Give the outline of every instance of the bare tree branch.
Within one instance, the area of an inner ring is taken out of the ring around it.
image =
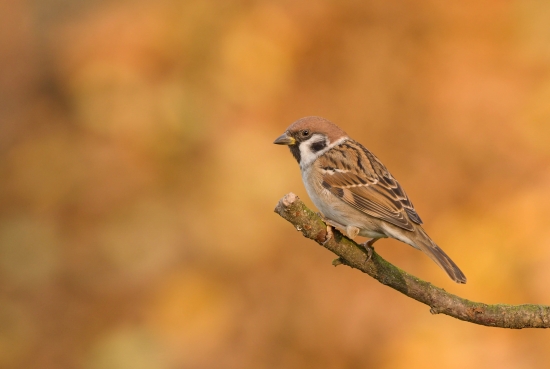
[[[274,211],[295,226],[306,237],[315,241],[340,257],[334,261],[335,265],[342,263],[366,273],[380,282],[416,300],[429,306],[432,314],[445,314],[467,322],[488,326],[517,329],[528,328],[550,328],[550,306],[529,304],[519,305],[496,304],[490,305],[471,301],[449,293],[394,266],[374,252],[370,260],[366,261],[367,257],[364,249],[335,230],[332,238],[326,242],[327,234],[327,229],[325,224],[318,215],[306,207],[304,203],[294,193],[290,193],[281,198]]]

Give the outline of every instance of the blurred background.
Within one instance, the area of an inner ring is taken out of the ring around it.
[[[441,315],[432,316],[427,308],[351,268],[330,266],[334,255],[310,241],[272,211],[280,197],[293,190],[311,206],[302,184],[298,166],[286,148],[271,144],[295,119],[318,114],[335,122],[379,156],[408,192],[433,239],[450,254],[468,277],[468,285],[456,285],[422,253],[393,240],[377,242],[376,250],[395,265],[465,298],[488,303],[550,303],[550,3],[541,0],[441,2],[437,1],[367,1],[155,0],[132,1],[4,0],[0,5],[0,368],[164,369],[191,368],[540,368],[550,362],[549,332],[538,330],[515,331],[477,326]]]

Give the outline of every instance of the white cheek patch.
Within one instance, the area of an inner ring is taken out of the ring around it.
[[[320,155],[326,151],[326,147],[328,147],[328,139],[324,135],[318,134],[314,134],[307,140],[302,142],[299,146],[301,159],[300,164],[301,167],[305,167],[309,165]],[[325,141],[325,149],[318,151],[312,150],[311,146],[320,141]]]

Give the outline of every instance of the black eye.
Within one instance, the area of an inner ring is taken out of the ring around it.
[[[302,130],[301,133],[302,137],[306,137],[309,136],[310,133],[309,130]]]

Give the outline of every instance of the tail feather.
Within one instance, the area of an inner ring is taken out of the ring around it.
[[[467,279],[459,268],[441,248],[435,244],[422,228],[418,227],[413,239],[415,246],[427,255],[453,279],[455,282],[465,284]]]

